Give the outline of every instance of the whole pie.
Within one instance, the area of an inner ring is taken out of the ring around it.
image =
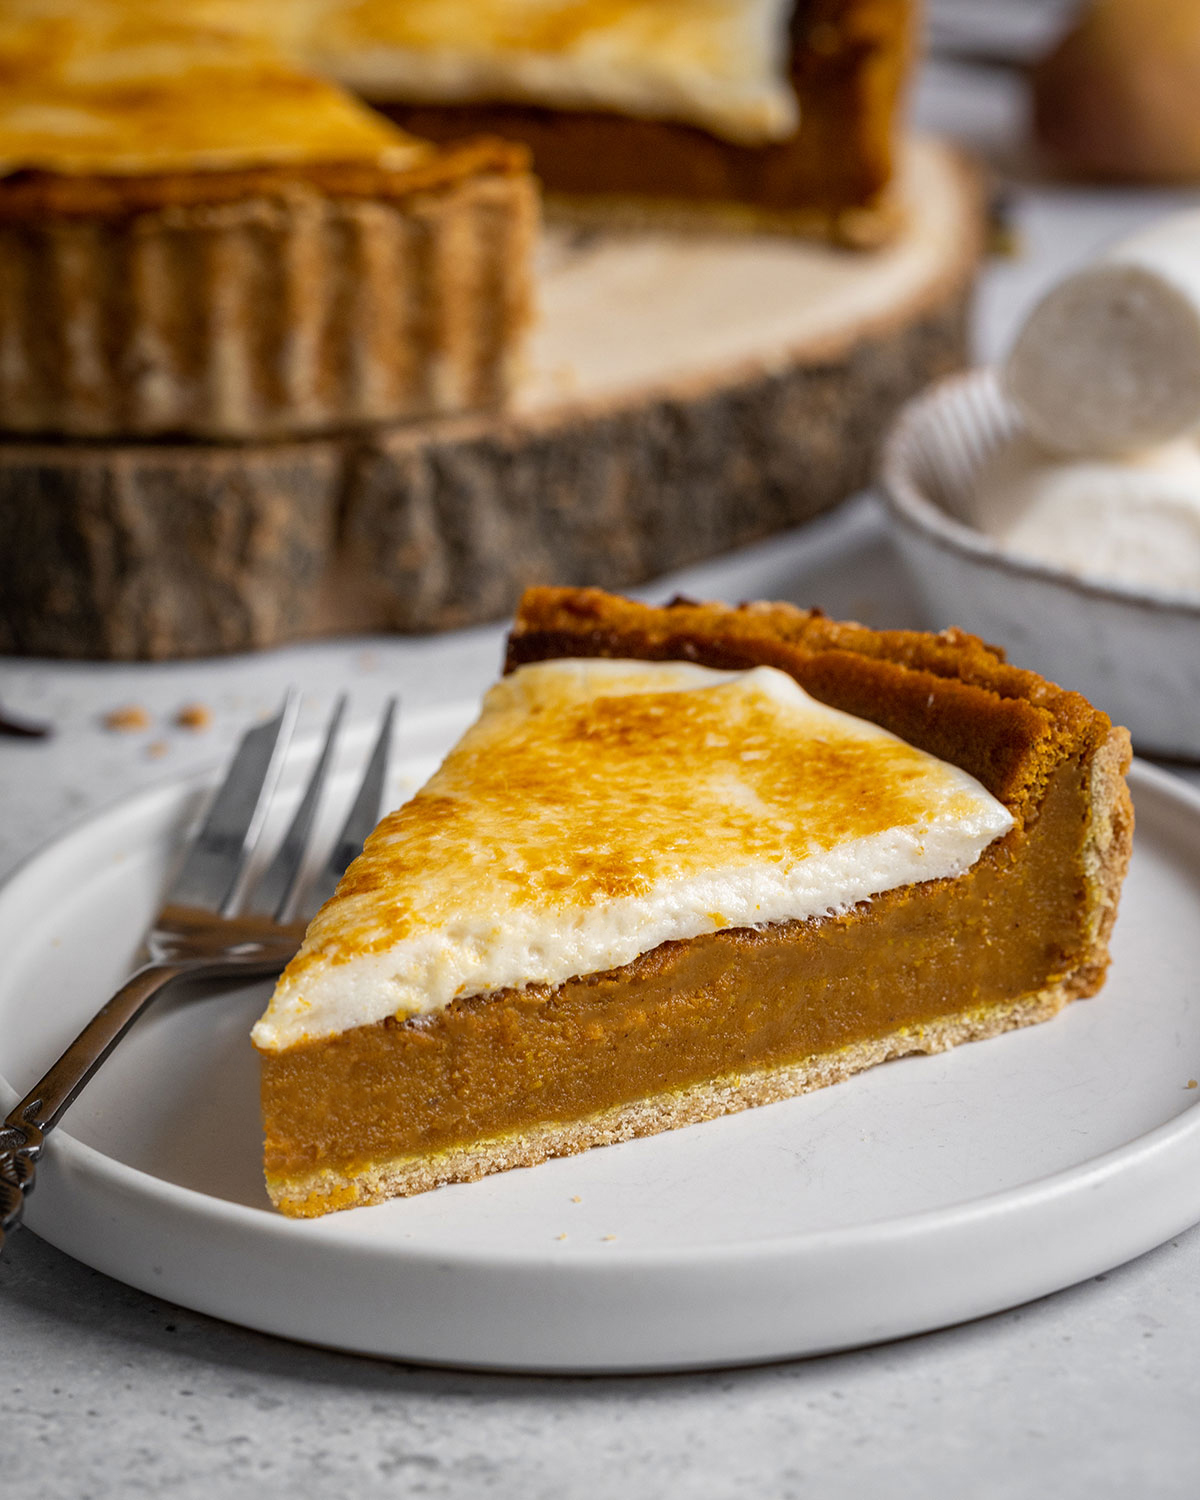
[[[1080,697],[1006,664],[998,651],[963,633],[876,632],[783,605],[646,607],[592,590],[538,589],[526,594],[509,640],[507,672],[439,771],[413,799],[384,820],[310,929],[253,1035],[262,1060],[266,1185],[281,1210],[305,1217],[461,1180],[783,1099],[904,1053],[933,1051],[1045,1019],[1101,986],[1132,834],[1128,735]]]
[[[259,0],[194,0],[173,7],[164,0],[8,0],[0,14],[0,426],[10,432],[92,436],[275,437],[486,406],[501,401],[512,379],[530,304],[530,260],[537,219],[536,189],[521,145],[478,137],[441,148],[405,133],[334,84],[293,63],[259,13]]]
[[[820,234],[856,244],[878,244],[897,223],[891,185],[897,109],[916,26],[914,0],[187,0],[8,0],[0,11],[0,430],[72,437],[277,438],[497,405],[512,386],[528,315],[538,197],[528,158],[559,201],[609,223],[628,214]]]

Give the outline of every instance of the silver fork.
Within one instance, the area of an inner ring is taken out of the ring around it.
[[[300,884],[317,811],[345,706],[344,695],[332,713],[322,748],[296,812],[273,859],[250,893],[250,871],[296,719],[300,698],[290,691],[276,718],[247,732],[183,859],[182,865],[146,938],[147,960],[102,1008],[11,1113],[0,1130],[0,1243],[20,1223],[46,1137],[139,1015],[167,985],[180,978],[264,975],[280,971],[299,946],[305,924],[296,918],[301,894],[310,910],[327,898],[379,819],[396,701],[390,700],[349,813],[324,866],[302,894]]]

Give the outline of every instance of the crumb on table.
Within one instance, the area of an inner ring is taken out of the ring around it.
[[[138,704],[129,704],[109,711],[102,717],[105,729],[116,732],[133,732],[147,729],[150,724],[150,715],[144,707]]]
[[[178,711],[175,717],[175,722],[178,727],[197,732],[205,730],[210,727],[212,720],[212,711],[203,703],[196,702],[184,705]]]

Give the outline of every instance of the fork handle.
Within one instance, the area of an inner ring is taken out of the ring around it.
[[[7,1235],[21,1223],[26,1196],[33,1190],[37,1163],[44,1145],[45,1138],[139,1014],[162,988],[185,971],[185,964],[149,964],[138,970],[88,1023],[39,1082],[11,1112],[0,1131],[0,1251]]]

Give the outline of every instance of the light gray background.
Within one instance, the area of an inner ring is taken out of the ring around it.
[[[1200,1234],[1196,1229],[1133,1264],[1036,1304],[954,1330],[860,1352],[760,1369],[671,1377],[536,1379],[414,1369],[290,1345],[184,1312],[93,1273],[25,1232],[13,1236],[0,1265],[0,1494],[76,1497],[293,1495],[563,1497],[856,1497],[1195,1496],[1200,1489]],[[163,777],[220,761],[240,728],[293,681],[306,689],[305,720],[315,725],[342,684],[352,688],[356,719],[369,720],[386,693],[399,689],[410,706],[462,699],[490,681],[499,659],[501,632],[483,629],[433,641],[360,640],[179,667],[0,662],[0,702],[54,721],[58,734],[46,745],[0,740],[0,872],[87,813]],[[990,265],[979,298],[975,341],[981,358],[1002,350],[1020,313],[1064,268],[1113,235],[1200,195],[1037,186],[1021,154],[1023,98],[1018,75],[1000,70],[929,64],[916,103],[919,121],[972,143],[1011,184],[1024,253]],[[864,498],[830,521],[671,581],[703,595],[789,597],[882,625],[918,622],[875,502]],[[128,702],[148,709],[151,728],[122,736],[103,728],[103,713]],[[180,705],[199,700],[215,714],[209,730],[192,734],[171,723]],[[954,12],[989,14],[989,46],[1004,7],[958,2]]]

